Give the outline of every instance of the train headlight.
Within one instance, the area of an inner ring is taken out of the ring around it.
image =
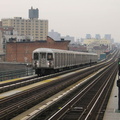
[[[38,62],[36,63],[37,67],[39,67],[39,63]]]
[[[35,67],[39,67],[39,62],[35,61],[34,64]]]
[[[48,64],[48,67],[52,67],[52,62],[50,61],[46,64]]]
[[[49,67],[50,63],[50,62],[47,63]]]

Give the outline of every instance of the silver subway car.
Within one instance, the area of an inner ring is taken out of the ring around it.
[[[97,62],[98,58],[97,54],[93,53],[78,52],[63,50],[56,49],[44,48],[39,48],[35,50],[34,50],[32,55],[33,63],[33,68],[35,69],[35,73],[39,75],[43,74],[47,74],[52,73],[55,71],[57,71],[65,69],[70,67],[77,66],[84,64],[88,64]]]

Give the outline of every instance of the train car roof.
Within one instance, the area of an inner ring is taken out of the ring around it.
[[[36,49],[32,52],[50,52],[54,53],[52,52],[57,52],[61,53],[72,52],[70,51],[58,49],[45,48],[39,48],[37,49]]]
[[[53,52],[53,50],[48,48],[38,48],[33,51],[34,52]]]
[[[86,55],[84,54],[91,55],[98,55],[95,53],[91,53],[83,52],[71,51],[58,49],[44,48],[38,48],[34,50],[33,53],[35,52],[39,52],[37,53],[41,52],[45,52],[49,53],[47,52],[53,53],[57,52],[58,53],[73,53],[74,55],[74,53],[78,54],[82,54]]]

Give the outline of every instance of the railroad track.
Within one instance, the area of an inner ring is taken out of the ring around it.
[[[26,77],[22,79],[8,82],[1,83],[0,86],[0,93],[1,93],[12,90],[25,86],[39,82],[44,80],[52,78],[58,76],[68,73],[81,69],[81,70],[81,71],[85,72],[86,70],[87,69],[83,70],[82,69],[83,69],[87,67],[89,67],[89,65],[87,65],[85,66],[76,68],[64,71],[57,73],[44,76],[40,77],[36,76],[27,77],[26,79]],[[96,63],[96,66],[92,66],[92,68],[88,68],[89,70],[94,68],[97,66],[99,67],[97,68],[104,66],[106,63],[102,64],[98,65],[100,64],[97,65]]]
[[[61,106],[61,109],[59,110],[50,117],[42,117],[45,116],[45,113],[49,113],[52,114],[52,110],[51,108],[51,113],[49,110],[49,108],[47,112],[42,113],[35,117],[33,118],[35,119],[52,120],[96,120],[102,120],[106,107],[112,88],[116,76],[117,70],[117,68],[116,63],[108,68],[104,73],[99,76],[93,81],[83,89],[79,91],[77,95],[73,98],[71,98],[68,102],[68,98],[67,101],[67,103],[57,103],[57,105]],[[54,112],[56,107],[54,105],[53,110],[54,108],[53,112]],[[32,115],[30,119],[29,117],[29,120],[33,119]],[[65,104],[66,105],[61,105],[63,104]]]
[[[104,66],[106,65],[104,64],[108,64],[110,63],[105,63],[95,67],[91,67],[90,69],[86,69],[85,71],[74,73],[76,74],[71,74],[55,81],[50,82],[33,88],[11,96],[1,99],[0,100],[0,119],[5,120],[11,119],[11,118],[24,111],[28,109],[36,104],[37,104],[45,99],[67,87],[75,82],[96,71]]]
[[[43,100],[55,94],[65,88],[81,79],[90,74],[94,72],[97,71],[98,67],[96,67],[96,70],[94,69],[87,70],[80,72],[75,73],[68,76],[66,76],[62,78],[45,84],[27,90],[10,96],[2,99],[0,99],[0,119],[5,119],[7,120],[15,116],[21,112],[22,112],[38,103]],[[104,67],[102,66],[101,66],[99,67]]]
[[[84,67],[89,67],[89,65],[85,65],[87,66],[84,66],[68,70],[57,73],[44,76],[40,77],[34,76],[29,77],[18,80],[14,80],[14,82],[12,79],[12,81],[0,83],[0,93],[1,93],[15,89],[21,87],[26,86],[31,84],[36,83],[43,80],[51,78],[57,76],[65,74],[71,72],[81,69],[86,68]],[[103,63],[100,62],[98,65],[95,65],[99,67],[100,66],[104,66],[105,64],[109,64],[105,62]]]
[[[25,78],[27,77],[18,80],[14,80],[13,82],[13,80],[6,82],[0,83],[0,93],[1,93],[15,89],[21,87],[26,86],[31,84],[36,83],[40,81],[54,77],[65,74],[71,72],[81,69],[86,68],[84,67],[89,67],[89,65],[87,65],[85,66],[76,68],[64,71],[57,73],[44,76],[39,77],[35,75],[30,77]]]

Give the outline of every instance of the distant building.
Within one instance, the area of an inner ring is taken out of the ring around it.
[[[97,40],[99,39],[85,39],[83,43],[87,48],[88,51],[90,52],[94,52],[98,54],[98,56],[102,53],[106,52],[107,51],[111,51],[113,49],[111,40],[103,39]]]
[[[17,17],[5,19],[2,19],[2,26],[5,27],[13,27],[16,32],[17,30],[18,36],[32,36],[34,41],[45,40],[47,40],[48,32],[48,20],[44,20],[38,19],[38,9],[33,9],[32,7],[29,11],[29,15],[30,19],[22,19],[22,17]]]
[[[13,35],[13,29],[15,28],[11,27],[4,27],[0,26],[0,53],[4,53],[5,51],[5,46],[6,42],[5,35]]]
[[[74,37],[67,35],[68,36],[63,36],[61,37],[62,39],[71,41],[71,43],[72,43],[76,42],[74,41]]]
[[[17,62],[28,63],[32,62],[32,51],[38,48],[50,48],[57,49],[68,50],[68,46],[70,41],[54,41],[52,38],[48,37],[47,36],[47,41],[39,41],[23,42],[7,42],[6,53],[6,61],[9,62]]]
[[[6,49],[5,51],[6,47],[6,42],[19,42],[32,41],[33,39],[33,37],[29,35],[30,36],[26,35],[28,36],[21,36],[17,34],[17,30],[16,32],[13,27],[2,27],[1,25],[0,30],[0,52],[1,52],[5,53]]]
[[[61,39],[61,34],[57,32],[53,31],[55,30],[50,30],[52,31],[48,32],[48,36],[49,36],[56,41],[60,41]]]
[[[83,45],[78,44],[80,45],[76,44],[69,44],[69,50],[72,51],[84,52],[88,52],[87,49],[87,47]]]
[[[32,19],[37,18],[38,20],[39,16],[39,11],[37,7],[37,9],[33,9],[33,8],[32,6],[30,10],[29,8],[29,18]]]
[[[2,27],[4,26],[0,26],[0,32],[1,30],[2,34],[6,34],[13,35],[13,32],[14,28],[10,26],[9,27],[7,26]]]
[[[96,34],[95,37],[95,39],[100,40],[101,38],[100,34]]]
[[[105,34],[104,38],[107,40],[111,40],[111,34]]]
[[[74,37],[68,35],[66,36],[61,36],[61,34],[57,32],[54,31],[54,30],[50,30],[52,31],[48,32],[48,36],[49,36],[55,40],[56,41],[61,41],[68,40],[72,42],[74,42]]]
[[[97,53],[99,58],[100,56],[100,55],[104,53],[108,50],[108,46],[103,45],[101,46],[94,46],[93,48],[93,52]]]
[[[95,39],[85,39],[83,42],[84,45],[89,46],[91,44],[95,45],[96,47],[96,45],[100,46],[104,45],[107,46],[111,46],[112,42],[110,40],[104,39],[99,40]]]
[[[111,42],[114,43],[114,39],[112,37]]]
[[[91,39],[91,34],[86,34],[86,39]]]

